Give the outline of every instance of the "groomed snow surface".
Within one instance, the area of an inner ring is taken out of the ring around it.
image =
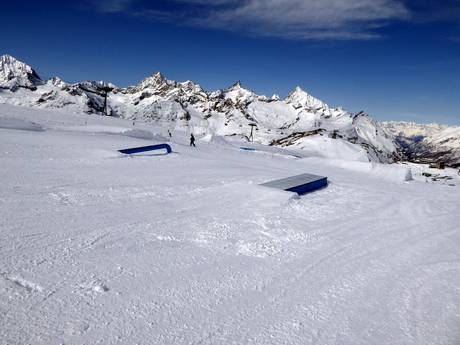
[[[242,143],[216,136],[197,141],[197,148],[188,147],[188,132],[173,131],[173,154],[147,153],[130,157],[116,153],[120,149],[165,141],[167,130],[106,117],[70,114],[0,105],[0,344],[364,344],[460,344],[460,179],[451,170],[452,180],[428,183],[418,175],[409,181],[408,165],[381,166],[369,163],[327,158],[325,153],[309,151],[307,157],[289,151],[256,145],[257,151],[240,151]],[[263,182],[306,172],[329,177],[329,187],[301,197],[257,185]]]

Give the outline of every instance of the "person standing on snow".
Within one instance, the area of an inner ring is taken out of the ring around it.
[[[169,139],[170,138],[172,138],[172,135],[170,131],[168,130]]]
[[[190,141],[190,146],[196,147],[195,142],[195,138],[193,134],[191,134]]]

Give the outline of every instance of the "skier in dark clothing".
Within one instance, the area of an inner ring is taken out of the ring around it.
[[[171,139],[172,137],[172,135],[170,131],[168,129],[168,134]]]
[[[191,134],[190,141],[190,146],[196,147],[195,142],[195,138],[193,134]]]

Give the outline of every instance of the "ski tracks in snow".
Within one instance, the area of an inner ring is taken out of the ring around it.
[[[182,155],[115,159],[109,152],[139,142],[132,138],[75,133],[10,131],[1,137],[7,148],[0,174],[7,183],[1,186],[0,232],[0,311],[2,315],[0,343],[15,344],[95,344],[99,343],[212,344],[418,344],[452,345],[459,339],[460,309],[459,277],[460,273],[458,196],[451,187],[419,183],[396,183],[314,161],[306,161],[241,153],[232,149],[200,144],[199,150],[178,145]],[[301,197],[257,186],[266,180],[306,171],[327,175],[331,182],[328,188]]]

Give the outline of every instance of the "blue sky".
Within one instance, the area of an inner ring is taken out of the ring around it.
[[[134,84],[156,71],[161,71],[167,78],[180,81],[193,80],[209,90],[227,87],[240,79],[244,87],[266,95],[276,93],[283,97],[297,85],[332,106],[341,106],[350,111],[364,110],[379,120],[400,120],[422,122],[435,122],[460,125],[460,0],[163,0],[150,1],[138,0],[30,1],[3,2],[0,14],[2,33],[0,40],[0,54],[8,53],[29,64],[43,77],[59,76],[66,81],[107,80],[121,86]]]

